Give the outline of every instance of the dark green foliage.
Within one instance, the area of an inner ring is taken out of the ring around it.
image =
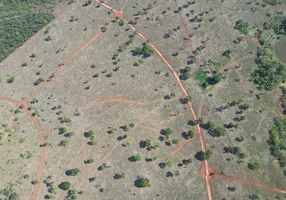
[[[8,185],[10,186],[6,186],[4,189],[0,190],[0,193],[1,197],[5,197],[4,196],[8,198],[2,198],[6,200],[6,199],[9,200],[18,200],[19,198],[19,197],[14,191],[14,187],[13,189],[12,185]]]
[[[92,2],[92,0],[88,0],[87,2],[83,4],[83,7],[89,6]]]
[[[224,150],[226,153],[230,153],[235,155],[239,155],[241,152],[241,148],[237,147],[225,147]]]
[[[222,56],[226,56],[224,57],[230,58],[234,55],[233,54],[231,50],[227,50],[223,52]]]
[[[140,179],[139,179],[135,181],[135,185],[137,185],[137,187],[141,188],[150,187],[151,186],[150,181],[148,178],[142,178]],[[139,183],[136,183],[137,182]]]
[[[214,122],[210,121],[208,121],[207,124],[207,128],[208,130],[212,130],[216,127],[215,126]]]
[[[71,119],[66,117],[64,117],[60,119],[60,123],[70,123],[71,121]]]
[[[68,190],[67,195],[63,198],[66,200],[72,200],[77,199],[77,194],[78,192],[76,190],[72,189],[73,190]]]
[[[7,81],[7,83],[11,83],[10,84],[14,82],[15,79],[14,76],[11,76]]]
[[[105,163],[102,164],[102,165],[98,167],[98,170],[101,171],[105,169],[105,168],[109,168],[109,166]]]
[[[182,161],[184,165],[187,165],[192,163],[192,159],[187,159]]]
[[[284,20],[277,21],[277,22],[273,24],[273,29],[276,34],[281,34],[286,35],[286,19],[282,19]]]
[[[94,162],[94,160],[92,159],[87,159],[89,160],[85,160],[84,163],[86,164],[90,164]]]
[[[68,190],[70,188],[71,184],[70,182],[62,182],[57,186],[61,189],[64,190]]]
[[[203,118],[201,117],[199,117],[196,121],[196,123],[201,124],[205,123],[204,122]]]
[[[88,138],[89,137],[95,136],[94,135],[94,131],[92,130],[89,131],[84,133],[84,136]]]
[[[62,127],[58,129],[59,133],[62,134],[67,132],[67,129]]]
[[[210,150],[205,151],[207,152],[200,151],[195,154],[195,158],[198,160],[203,161],[203,160],[207,160],[211,157],[212,153]]]
[[[283,0],[263,0],[264,3],[274,6],[278,4],[282,3]]]
[[[141,161],[140,160],[142,159],[140,154],[135,155],[137,156],[132,156],[127,159],[131,162]]]
[[[187,135],[189,138],[193,138],[195,133],[191,130],[189,130],[187,134]]]
[[[210,85],[214,85],[220,82],[221,80],[221,76],[219,75],[213,75],[215,76],[208,77],[206,80],[206,82]]]
[[[145,145],[146,147],[150,147],[151,145],[151,140],[150,139],[146,139],[145,141]]]
[[[81,171],[77,168],[75,168],[73,169],[67,170],[66,173],[67,176],[75,176]]]
[[[282,89],[282,95],[280,99],[282,108],[284,109],[283,112],[283,114],[286,114],[286,89],[284,86]]]
[[[145,45],[142,46],[144,47],[136,47],[134,51],[133,49],[133,53],[137,55],[143,55],[145,57],[150,57],[154,52],[154,51],[149,45],[145,44]]]
[[[258,85],[258,89],[271,90],[275,89],[279,86],[281,82],[285,82],[286,80],[286,65],[278,61],[275,55],[273,47],[269,45],[265,45],[259,49],[257,53],[257,57],[256,62],[258,66],[258,69],[254,71],[252,75],[254,83]]]
[[[172,132],[172,130],[168,127],[169,128],[165,129],[165,135],[167,139],[171,136]]]
[[[259,164],[256,162],[252,163],[248,163],[248,168],[252,170],[256,170],[260,168]]]
[[[44,5],[51,1],[37,0],[25,0],[27,1],[19,0],[3,0],[0,9],[0,62],[4,59],[18,47],[22,45],[25,41],[53,19],[53,15],[50,13],[41,12],[37,11],[36,7],[44,8]]]
[[[280,117],[274,119],[274,125],[270,131],[269,132],[269,138],[268,143],[270,146],[271,154],[278,159],[279,162],[281,167],[284,167],[286,164],[286,119],[282,117]]]
[[[240,20],[236,21],[236,23],[234,27],[234,29],[238,30],[242,33],[246,35],[247,35],[250,28],[250,26],[248,22],[244,22],[243,20]]]
[[[225,136],[226,134],[226,129],[221,127],[217,127],[217,128],[212,129],[214,130],[209,130],[209,134],[214,137],[216,137]]]
[[[251,195],[249,196],[249,200],[260,200],[260,197],[256,194]]]

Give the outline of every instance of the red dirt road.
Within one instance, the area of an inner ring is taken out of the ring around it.
[[[27,108],[27,100],[19,101],[14,100],[9,98],[4,97],[0,97],[0,101],[4,101],[9,102],[16,105],[18,107],[19,107],[24,104],[24,108],[27,113],[34,122],[37,127],[38,132],[40,136],[40,145],[43,145],[45,144],[45,140],[43,132],[39,123],[36,117],[33,116],[31,112]],[[38,185],[37,183],[35,186],[32,195],[31,199],[33,200],[36,198],[37,192],[39,188],[41,181],[41,179],[44,168],[45,162],[44,164],[45,158],[45,147],[43,146],[41,148],[40,164],[39,169],[37,176]]]
[[[245,179],[241,178],[237,178],[235,177],[222,175],[218,173],[214,173],[214,177],[217,178],[229,180],[243,184],[251,186],[253,186],[261,188],[275,192],[283,194],[286,194],[286,190],[284,190],[277,188],[273,187],[258,183]]]

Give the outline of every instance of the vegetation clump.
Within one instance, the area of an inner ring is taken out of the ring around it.
[[[238,20],[235,25],[234,28],[235,29],[246,35],[248,34],[250,28],[250,24],[249,23],[242,20]]]
[[[67,176],[76,176],[79,172],[80,174],[80,170],[78,168],[74,168],[74,169],[67,170],[66,173]]]
[[[150,187],[151,185],[150,180],[147,178],[140,178],[136,180],[134,185],[139,188],[141,188]]]
[[[280,117],[274,119],[274,125],[269,132],[269,138],[268,143],[270,147],[271,154],[278,159],[279,163],[281,167],[285,167],[286,165],[286,119],[282,117]]]
[[[200,151],[195,154],[195,157],[196,159],[201,161],[210,159],[210,158],[212,154],[213,153],[209,150],[205,151],[207,152]]]
[[[136,47],[134,51],[133,49],[133,53],[136,55],[142,55],[144,57],[150,57],[153,53],[154,55],[154,51],[149,45],[145,44],[145,45],[142,46],[144,47]]]
[[[282,82],[286,82],[286,65],[278,61],[275,55],[273,47],[269,45],[266,45],[258,49],[256,62],[259,68],[255,70],[252,75],[254,83],[258,86],[258,89],[268,90],[272,90],[277,88]]]
[[[256,162],[252,163],[248,163],[248,168],[251,170],[258,170],[260,167],[258,163]]]
[[[61,182],[58,186],[59,188],[63,190],[67,190],[71,187],[71,183],[69,182]]]

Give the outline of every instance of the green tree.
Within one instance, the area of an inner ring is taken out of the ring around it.
[[[94,131],[92,130],[89,131],[84,133],[84,136],[88,138],[89,137],[93,137],[94,135]]]
[[[172,132],[172,131],[168,126],[166,130],[165,128],[165,135],[167,139],[171,136]]]
[[[187,134],[188,139],[189,138],[193,138],[195,133],[193,132],[195,131],[189,130]]]
[[[142,178],[140,181],[140,186],[141,188],[150,187],[151,186],[150,181],[148,178]]]
[[[203,124],[204,121],[202,117],[199,117],[196,121],[196,123],[201,124]]]
[[[135,158],[136,161],[140,161],[141,159],[141,155],[139,154],[137,154]]]
[[[252,163],[248,163],[248,168],[252,170],[256,170],[260,168],[259,164],[256,162]]]
[[[214,122],[210,121],[207,122],[207,127],[209,130],[213,130],[215,127],[215,126]]]
[[[59,188],[63,190],[67,190],[71,187],[71,183],[69,182],[61,182],[58,186]]]
[[[76,176],[79,172],[80,174],[80,170],[78,168],[74,168],[74,169],[67,170],[66,173],[67,176]]]

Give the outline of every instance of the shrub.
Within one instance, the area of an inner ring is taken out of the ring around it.
[[[260,168],[259,164],[256,162],[252,163],[248,163],[248,168],[252,170],[256,170]]]

